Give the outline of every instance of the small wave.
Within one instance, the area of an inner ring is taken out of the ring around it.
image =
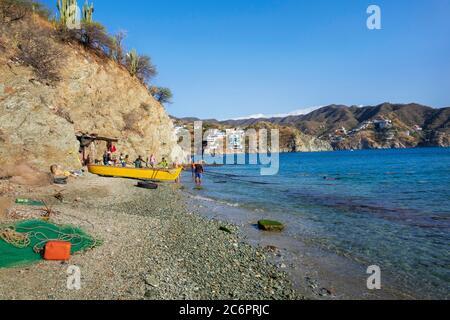
[[[224,205],[231,207],[239,207],[240,205],[241,204],[229,202],[215,199],[197,195],[190,195],[191,198],[197,200],[211,202],[219,204]]]

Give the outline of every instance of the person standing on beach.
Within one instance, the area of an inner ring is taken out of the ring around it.
[[[196,163],[193,161],[191,165],[192,179],[194,182],[195,180],[195,171]]]
[[[195,164],[195,181],[197,186],[201,186],[202,184],[202,178],[204,171],[203,165],[199,163],[200,164]]]

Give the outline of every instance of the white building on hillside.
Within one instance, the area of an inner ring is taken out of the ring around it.
[[[380,130],[392,128],[392,121],[387,119],[377,119],[379,120],[374,120],[373,123],[375,124],[376,128],[380,129]]]
[[[227,129],[226,131],[227,143],[227,148],[231,150],[239,151],[243,151],[245,147],[245,131],[241,129]]]
[[[174,130],[176,135],[177,135],[177,136],[181,134],[186,130],[187,130],[185,126],[175,126]]]
[[[214,129],[209,131],[209,133],[206,138],[207,144],[207,148],[206,146],[205,152],[211,154],[219,154],[223,153],[224,146],[225,142],[225,136],[226,136],[224,132],[217,129]]]

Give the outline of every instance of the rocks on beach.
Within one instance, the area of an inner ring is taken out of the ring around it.
[[[64,191],[64,203],[56,199],[54,187],[37,189],[33,192],[24,196],[43,199],[61,213],[51,219],[56,223],[80,226],[97,238],[103,240],[103,246],[74,256],[69,264],[79,266],[82,276],[82,289],[73,291],[66,289],[67,265],[44,262],[22,268],[0,269],[0,299],[80,299],[195,299],[243,299],[247,300],[292,299],[302,298],[293,288],[287,274],[270,261],[267,250],[251,246],[242,241],[236,227],[225,223],[204,218],[192,211],[185,200],[185,195],[172,185],[162,184],[158,190],[135,189],[133,180],[99,178],[89,175],[71,182]],[[233,233],[228,233],[225,228]]]
[[[272,232],[280,232],[284,230],[285,228],[285,226],[281,223],[277,221],[269,220],[262,220],[258,221],[258,226],[260,230]]]

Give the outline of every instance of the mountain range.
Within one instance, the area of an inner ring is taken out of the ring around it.
[[[324,143],[319,144],[323,146],[330,145],[333,150],[388,148],[406,148],[426,146],[435,146],[446,147],[450,146],[450,107],[438,109],[414,103],[404,104],[383,103],[379,105],[362,107],[358,106],[332,105],[326,106],[303,115],[291,115],[284,117],[262,118],[250,118],[220,121],[213,119],[203,120],[205,126],[219,129],[234,128],[279,128],[282,132],[289,131],[284,140],[280,141],[280,145],[287,151],[299,151],[293,142],[299,134]],[[178,125],[188,125],[200,119],[194,118],[173,118]]]

